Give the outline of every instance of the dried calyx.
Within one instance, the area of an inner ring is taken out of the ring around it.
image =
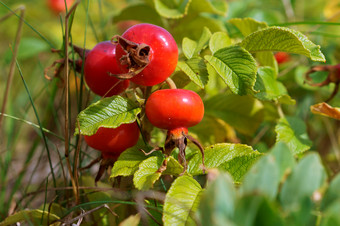
[[[199,149],[202,155],[202,163],[203,173],[205,173],[204,156],[204,149],[202,145],[196,139],[189,135],[188,134],[188,130],[185,128],[176,128],[178,129],[168,130],[166,140],[164,145],[164,149],[163,147],[157,147],[151,150],[150,152],[146,153],[142,150],[144,154],[148,155],[155,151],[161,150],[165,155],[166,157],[170,156],[171,152],[176,148],[178,148],[179,149],[178,160],[180,164],[184,167],[182,174],[186,173],[187,168],[187,164],[185,156],[185,152],[187,145],[187,140],[189,140],[196,145]],[[161,173],[162,172],[166,170],[167,164],[167,160],[165,159],[162,164],[162,166],[156,171]]]
[[[334,89],[331,95],[325,102],[329,102],[330,100],[334,98],[334,97],[337,93],[339,89],[340,79],[340,64],[336,65],[329,65],[315,66],[306,72],[306,81],[309,85],[314,86],[321,87],[327,85],[331,83],[334,83],[335,85]],[[310,75],[315,72],[319,72],[320,71],[325,71],[329,72],[328,76],[327,77],[323,82],[317,83],[313,83]]]
[[[139,44],[128,40],[118,35],[116,35],[112,38],[111,42],[119,44],[125,52],[126,54],[122,56],[119,60],[121,65],[127,65],[128,72],[127,73],[119,74],[109,74],[113,76],[114,76],[119,79],[123,80],[126,79],[130,79],[132,78],[141,72],[150,62],[149,58],[151,47],[143,43]]]

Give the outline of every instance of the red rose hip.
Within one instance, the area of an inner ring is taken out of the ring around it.
[[[121,73],[120,67],[117,62],[115,57],[116,55],[116,44],[114,44],[109,41],[99,42],[91,51],[89,51],[86,55],[84,70],[85,81],[91,90],[96,94],[102,96],[108,97],[119,94],[125,90],[129,85],[129,80],[120,80],[109,74],[114,74]]]
[[[200,150],[202,155],[203,169],[204,172],[204,151],[202,145],[195,139],[188,134],[188,127],[191,127],[199,123],[202,119],[204,115],[204,105],[199,95],[192,91],[181,89],[165,89],[163,90],[159,90],[151,94],[146,102],[145,109],[146,116],[153,125],[159,128],[168,130],[167,137],[163,148],[155,148],[154,150],[162,149],[167,157],[170,155],[173,149],[177,147],[179,149],[178,160],[184,167],[185,172],[187,167],[185,156],[185,151],[187,144],[187,140],[189,140],[195,144]],[[162,169],[159,169],[160,172],[166,168],[167,161],[164,160]]]
[[[166,80],[174,71],[176,67],[178,59],[178,47],[172,35],[165,29],[155,25],[149,24],[137,24],[125,31],[122,36],[116,36],[119,44],[117,48],[117,53],[116,57],[122,66],[123,65],[122,69],[124,73],[132,73],[131,81],[137,84],[147,86],[152,86],[160,83]]]
[[[51,10],[57,14],[62,13],[60,12],[65,12],[66,10],[65,5],[65,1],[63,0],[48,0],[48,5]],[[72,5],[74,1],[75,0],[66,0],[66,2],[68,9],[69,10]]]
[[[178,89],[166,89],[162,90],[159,90],[151,94],[147,100],[145,109],[147,117],[151,123],[155,126],[159,128],[170,130],[181,128],[186,128],[191,127],[197,124],[202,120],[204,113],[204,106],[202,101],[199,95],[194,92],[190,90]]]
[[[129,124],[123,124],[116,128],[108,128],[100,127],[94,135],[90,136],[84,136],[86,143],[91,147],[97,150],[102,152],[103,159],[108,158],[116,159],[122,152],[136,144],[139,138],[139,128],[136,122]]]

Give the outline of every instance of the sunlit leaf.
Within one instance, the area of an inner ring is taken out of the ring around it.
[[[163,17],[167,18],[176,19],[184,17],[187,14],[189,6],[191,2],[191,0],[187,0],[181,1],[179,3],[172,1],[158,0],[154,0],[154,3],[156,11]]]
[[[199,183],[190,176],[184,175],[185,176],[178,177],[172,184],[168,192],[167,193],[164,205],[163,212],[163,221],[165,226],[194,224],[191,215],[198,209],[198,205],[200,200],[202,189]]]
[[[183,53],[187,59],[191,59],[194,56],[196,47],[197,47],[197,42],[186,37],[184,37],[182,43],[182,47]]]
[[[259,31],[254,32],[247,36],[240,44],[243,47],[250,52],[271,51],[278,51],[294,53],[304,55],[308,57],[314,61],[320,61],[324,62],[325,58],[320,50],[320,46],[316,45],[309,40],[306,36],[299,32],[288,28],[282,27],[268,27],[270,28],[263,29]]]
[[[220,165],[219,168],[230,173],[230,175],[232,175],[234,182],[242,182],[243,179],[245,174],[249,171],[252,166],[262,155],[262,154],[256,151],[256,152],[236,157],[229,161]]]
[[[282,102],[286,104],[295,104],[295,100],[291,99],[289,95],[288,96],[287,91],[284,85],[280,82],[276,80],[275,72],[273,68],[269,67],[262,67],[258,68],[258,73],[255,85],[255,90],[259,91],[260,92],[254,94],[254,96],[261,100],[274,101],[278,102]],[[286,96],[286,98],[282,97]]]
[[[147,158],[149,157],[144,154],[141,150],[138,150],[142,147],[135,146],[135,147],[129,149],[125,151],[121,154],[120,155],[117,161],[115,162],[111,172],[111,179],[112,177],[121,176],[129,176],[134,174],[138,169],[139,164]],[[158,154],[160,154],[156,152],[154,152],[154,153],[149,156],[152,156]],[[143,150],[146,151],[148,150]]]
[[[101,127],[110,128],[116,128],[122,124],[134,122],[142,109],[135,103],[129,99],[125,99],[120,96],[113,96],[111,97],[105,98],[91,105],[81,112],[79,114],[77,118],[79,123],[80,133],[84,135],[91,135],[95,134],[97,130]],[[77,124],[75,135],[79,133],[78,126]]]
[[[211,51],[213,54],[220,49],[227,47],[231,45],[231,40],[227,33],[223,32],[215,32],[211,37],[209,43],[209,47]]]
[[[185,73],[193,82],[199,86],[199,87],[204,88],[204,85],[206,85],[208,81],[208,72],[206,68],[206,66],[203,59],[199,57],[194,57],[190,59],[185,61],[178,61],[177,65],[179,69]]]
[[[230,46],[221,49],[214,53],[212,57],[211,55],[206,55],[205,58],[211,65],[221,77],[224,81],[229,87],[233,93],[240,95],[252,94],[254,92],[254,88],[256,77],[256,72],[257,68],[256,66],[256,62],[250,53],[241,47],[237,46]]]
[[[209,147],[205,149],[204,154],[205,152],[205,161],[204,161],[206,169],[215,168],[225,169],[225,164],[231,161],[236,158],[241,158],[238,167],[241,167],[242,164],[249,164],[248,160],[242,162],[242,158],[246,158],[248,156],[253,154],[258,156],[261,155],[259,152],[253,150],[252,147],[246,145],[240,144],[220,143],[222,144],[216,144]],[[202,157],[200,153],[198,153],[188,162],[188,172],[193,175],[198,175],[203,173],[201,163],[202,165]]]
[[[233,18],[229,20],[230,23],[237,27],[240,32],[241,32],[243,36],[246,36],[254,32],[262,29],[268,27],[267,23],[258,21],[252,18]]]
[[[163,158],[159,156],[153,156],[146,159],[139,164],[139,168],[135,173],[133,179],[134,184],[137,189],[142,190],[146,190],[152,188],[153,184],[158,180],[161,175],[161,172],[158,172],[158,170],[162,165],[164,158]]]
[[[284,118],[281,118],[275,128],[275,131],[277,134],[276,142],[282,142],[286,143],[293,154],[299,154],[304,152],[311,148],[312,142],[308,137],[308,135],[306,131],[306,126],[304,122],[300,119],[295,117],[288,117],[288,116]]]

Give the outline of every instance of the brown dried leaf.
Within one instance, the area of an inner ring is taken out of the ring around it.
[[[315,104],[317,105],[312,105],[311,108],[312,113],[329,117],[339,120],[340,120],[340,108],[335,108],[331,106],[324,102],[323,103]]]

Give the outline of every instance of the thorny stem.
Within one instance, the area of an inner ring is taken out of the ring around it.
[[[25,6],[21,5],[16,9],[13,13],[11,12],[4,16],[0,21],[0,22],[6,19],[12,15],[15,11],[20,11],[20,18],[16,35],[14,44],[14,48],[12,57],[9,71],[8,76],[8,78],[4,95],[3,104],[1,109],[0,122],[0,128],[2,127],[2,123],[7,103],[9,92],[13,79],[15,70],[16,60],[18,52],[19,44],[21,39],[23,23],[24,21],[23,19],[25,15],[25,10],[26,10]]]

